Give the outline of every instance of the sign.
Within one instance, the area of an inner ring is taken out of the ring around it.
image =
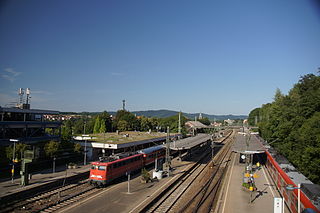
[[[283,205],[283,199],[281,198],[276,198],[275,196],[274,201],[274,213],[282,213]]]

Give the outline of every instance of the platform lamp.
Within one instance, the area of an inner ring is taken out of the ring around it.
[[[11,140],[9,141],[14,143],[13,148],[13,152],[12,165],[12,169],[11,171],[12,175],[12,179],[11,181],[13,184],[14,180],[14,174],[15,164],[14,166],[15,160],[15,143],[19,141],[20,140],[14,139],[9,139]]]
[[[301,189],[301,185],[300,183],[296,186],[298,187],[294,187],[292,184],[288,184],[285,188],[290,191],[293,191],[294,189],[298,189],[298,213],[302,212],[301,211],[301,202],[300,197]]]

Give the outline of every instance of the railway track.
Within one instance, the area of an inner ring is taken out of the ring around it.
[[[234,139],[229,138],[226,142],[226,144],[221,150],[214,158],[215,164],[210,170],[211,175],[209,179],[203,182],[206,182],[194,193],[190,193],[187,200],[184,200],[182,207],[176,212],[194,212],[192,213],[201,212],[211,212],[214,207],[214,203],[217,201],[216,197],[221,183],[223,179],[228,166],[232,156],[231,147]]]
[[[190,209],[199,209],[207,203],[206,201],[212,193],[216,194],[222,179],[223,170],[227,165],[228,160],[225,165],[224,161],[231,146],[230,144],[231,139],[228,140],[224,140],[224,143],[228,145],[222,150],[223,154],[219,153],[215,159],[218,163],[215,166],[209,181],[208,180],[206,185],[205,183],[198,192],[192,199],[188,200],[186,205],[184,207],[180,204],[183,197],[185,197],[194,185],[194,183],[198,182],[203,181],[203,176],[206,171],[210,170],[210,163],[206,163],[210,160],[211,149],[208,149],[208,152],[204,153],[197,162],[182,175],[179,179],[169,186],[167,190],[166,190],[158,196],[140,212],[183,212],[190,211]],[[230,138],[231,134],[227,137]]]
[[[92,193],[94,193],[99,190],[95,187],[89,185],[86,180],[80,182],[75,184],[71,184],[43,193],[41,193],[35,196],[11,205],[7,206],[0,211],[3,212],[26,212],[24,213],[31,212],[52,212],[81,199],[88,196]]]

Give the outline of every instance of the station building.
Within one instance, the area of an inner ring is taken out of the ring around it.
[[[6,108],[0,107],[0,146],[7,146],[13,144],[10,140],[14,139],[20,143],[30,144],[34,144],[39,142],[44,141],[52,140],[59,141],[61,136],[61,121],[49,121],[45,119],[45,115],[59,115],[59,111],[44,110],[36,109],[30,109],[30,104],[23,104],[17,107]]]

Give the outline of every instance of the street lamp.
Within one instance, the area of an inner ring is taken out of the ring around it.
[[[11,181],[13,184],[14,180],[14,174],[15,164],[14,166],[15,160],[15,142],[16,142],[20,141],[16,139],[9,139],[11,140],[9,141],[14,143],[13,148],[13,154],[12,165],[12,169],[11,171],[12,175],[12,179]]]
[[[287,185],[286,188],[288,190],[293,191],[294,189],[298,189],[298,212],[300,213],[301,211],[301,202],[300,198],[301,184],[299,183],[297,187],[295,187],[291,184]]]

